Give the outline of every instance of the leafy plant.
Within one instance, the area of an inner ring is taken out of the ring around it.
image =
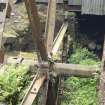
[[[93,77],[94,78],[85,78],[75,77],[71,76],[73,77],[68,77],[64,82],[64,94],[62,98],[62,104],[60,105],[96,105],[97,103],[97,93],[96,89],[97,83],[97,79]],[[99,59],[92,53],[90,52],[85,48],[77,48],[71,56],[69,57],[68,62],[71,63],[77,64],[88,65],[95,65],[100,63]]]
[[[89,50],[85,48],[78,48],[74,50],[73,54],[69,57],[68,62],[71,63],[77,64],[81,64],[81,62],[84,62],[86,63],[86,65],[90,62],[93,64],[94,61],[94,64],[99,62],[98,57],[97,59],[96,55],[91,52],[87,51]],[[83,64],[84,64],[85,63],[83,63]]]
[[[8,100],[8,105],[11,103],[11,104],[12,105],[13,105],[12,103],[14,103],[11,101],[15,101],[13,99],[17,100],[15,99],[18,98],[18,94],[23,88],[27,83],[27,80],[29,77],[27,73],[28,71],[28,67],[23,65],[21,65],[18,67],[17,68],[13,65],[8,65],[4,67],[4,69],[0,71],[0,101],[4,101]],[[15,103],[14,105],[15,105],[16,105]]]

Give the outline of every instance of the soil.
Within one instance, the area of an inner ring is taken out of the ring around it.
[[[28,17],[27,12],[25,6],[25,4],[23,2],[18,4],[14,4],[15,1],[13,1],[11,0],[11,4],[12,8],[11,17],[7,19],[6,18],[6,22],[4,32],[3,43],[3,47],[7,54],[7,56],[18,56],[19,53],[22,52],[21,54],[25,57],[29,56],[30,59],[34,57],[35,47],[33,43],[32,37],[31,28]],[[47,5],[45,4],[39,4],[37,5],[40,19],[41,23],[42,32],[44,33],[45,31],[45,26],[47,11]],[[63,14],[62,16],[62,9],[59,9],[57,12],[56,24],[55,33],[55,37],[58,32],[63,22],[64,16]],[[24,53],[26,54],[23,54]],[[27,56],[24,56],[25,55]]]
[[[9,52],[9,55],[14,56],[12,55],[17,55],[19,52],[23,50],[23,52],[29,52],[34,50],[33,42],[31,37],[31,33],[29,29],[30,27],[29,28],[30,24],[28,18],[27,11],[26,11],[24,3],[14,4],[15,1],[11,1],[12,10],[11,15],[11,17],[7,19],[6,18],[6,22],[4,32],[3,42],[3,46],[6,52]]]
[[[10,2],[12,7],[11,17],[7,19],[6,18],[6,22],[4,32],[3,43],[3,47],[7,53],[7,55],[12,56],[16,56],[20,53],[19,52],[25,53],[26,57],[29,56],[29,58],[33,58],[34,57],[35,47],[33,43],[32,37],[31,28],[28,17],[27,12],[25,6],[23,2],[16,4],[13,3],[16,1],[12,0],[14,1],[10,0],[12,1]],[[70,35],[73,42],[77,42],[76,41],[84,47],[86,47],[91,51],[92,51],[98,55],[99,57],[102,53],[103,37],[103,31],[104,23],[105,25],[104,20],[105,18],[101,16],[86,16],[88,15],[81,16],[80,13],[71,13],[71,11],[68,15],[69,26],[68,29],[68,33],[66,33]],[[41,26],[43,34],[44,34],[45,30],[45,26],[47,11],[47,4],[37,4],[39,15],[41,23]],[[55,32],[55,36],[56,36],[64,20],[64,15],[65,13],[63,11],[62,5],[57,5],[56,23]]]

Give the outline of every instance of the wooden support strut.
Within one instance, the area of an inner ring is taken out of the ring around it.
[[[8,5],[6,17],[9,18],[10,18],[11,14],[12,8],[10,3],[8,3]]]
[[[47,50],[48,58],[51,58],[51,54],[53,45],[54,35],[55,25],[56,11],[56,0],[49,0],[48,2],[48,6],[47,17],[45,31],[46,40],[46,44]],[[47,72],[47,76],[48,78],[46,82],[45,89],[46,87],[45,93],[46,95],[44,101],[45,99],[44,103],[45,102],[44,104],[49,105],[54,105],[55,101],[55,98],[53,94],[55,92],[52,92],[53,87],[52,87],[51,83],[52,85],[52,83],[49,77],[49,71],[51,71],[53,66],[54,65],[50,65],[52,64],[48,61],[50,64]],[[51,98],[49,97],[52,97],[52,101],[50,101]]]
[[[4,0],[1,4],[0,2],[0,9],[1,7],[0,12],[0,49],[2,45],[2,40],[4,28],[6,16],[8,7],[8,4],[9,0],[5,0],[5,3]]]
[[[101,66],[96,65],[98,66],[94,65],[87,66],[85,65],[73,64],[59,63],[54,63],[53,68],[55,69],[51,72],[55,72],[57,74],[65,74],[77,76],[81,76],[85,77],[94,76],[98,71],[99,73],[100,67]],[[46,70],[44,69],[48,70],[49,66],[48,63],[44,63],[44,61],[41,65],[40,63],[40,68]],[[38,65],[37,62],[35,65],[39,66]]]
[[[99,105],[105,105],[105,36],[104,34],[104,39],[103,52],[102,60],[101,69],[100,81],[99,92]]]
[[[40,27],[40,23],[39,19],[36,5],[35,1],[31,0],[25,0],[25,3],[29,18],[31,23],[32,29],[33,38],[34,42],[37,46],[39,53],[40,51],[40,55],[42,59],[43,60],[47,62],[47,63],[38,62],[38,65],[40,65],[40,71],[42,72],[46,72],[48,77],[49,77],[49,72],[51,69],[51,68],[48,62],[48,58],[51,52],[52,52],[53,44],[54,30],[55,26],[55,22],[56,6],[56,0],[49,0],[49,4],[48,15],[46,26],[45,34],[47,37],[46,42],[42,35]],[[58,74],[67,74],[83,76],[92,76],[97,72],[98,68],[96,66],[96,68],[92,66],[93,67],[78,65],[69,64],[59,63],[54,63],[54,65],[52,65],[53,69],[52,73],[53,72],[56,72]],[[36,96],[46,77],[46,75],[44,75],[43,78],[39,78],[38,80],[33,80],[32,86],[30,88],[28,92],[22,102],[22,105],[31,105],[35,99]],[[44,101],[48,101],[43,104],[50,105],[54,105],[56,104],[56,100],[55,95],[56,95],[53,90],[54,87],[53,87],[51,82],[48,78],[46,84],[45,89],[47,89],[43,92],[47,93],[47,94]],[[64,36],[65,31],[67,28],[64,31],[62,36]],[[34,90],[34,87],[36,91],[32,91],[30,90]],[[61,41],[63,37],[61,37],[60,44],[61,42]],[[35,93],[37,94],[30,94],[32,93],[36,92]],[[32,97],[32,99],[29,98]],[[36,88],[37,86],[37,90]],[[57,48],[58,50],[58,47]]]
[[[41,26],[41,25],[38,14],[36,5],[35,0],[24,0],[25,2],[26,7],[28,14],[29,18],[32,28],[32,32],[33,40],[35,44],[35,47],[36,45],[39,52],[42,59],[42,60],[46,61],[47,60],[47,56],[46,45],[44,44],[46,44],[44,39],[42,35]]]
[[[79,76],[85,76],[83,77],[88,76],[86,77],[92,76],[96,73],[100,71],[100,65],[89,65],[89,66],[77,64],[73,64],[59,63],[54,63],[54,68],[52,72],[55,72],[57,74],[65,74]],[[44,62],[40,63],[37,61],[36,62],[32,60],[24,60],[20,63],[23,64],[27,64],[25,63],[30,62],[26,65],[30,67],[29,68],[31,67],[33,69],[37,67],[39,67],[41,71],[42,72],[46,73],[48,71],[49,67],[49,66],[48,62]],[[17,63],[17,61],[18,60],[14,59],[12,60],[12,64],[15,63]],[[7,63],[10,64],[11,64],[11,59],[9,59]]]
[[[61,28],[56,37],[54,41],[53,46],[52,53],[53,55],[56,54],[63,40],[65,34],[67,30],[68,24],[68,22],[64,22],[62,26],[61,27]]]
[[[5,23],[5,21],[7,13],[8,6],[9,2],[9,0],[3,0],[5,1],[0,2],[0,63],[3,63],[4,59],[4,53],[2,49],[2,44],[3,34]]]
[[[47,54],[46,47],[45,43],[46,44],[44,39],[43,38],[41,31],[41,27],[39,18],[36,5],[35,0],[25,0],[25,4],[28,14],[29,19],[31,24],[32,30],[33,40],[36,47],[37,45],[37,48],[38,52],[37,50],[38,60],[40,62],[42,62],[42,60],[45,61],[47,60]],[[39,78],[37,81],[35,76],[35,78],[32,83],[32,84],[29,89],[22,102],[21,105],[32,105],[32,104],[34,101],[36,97],[39,90],[43,83],[45,78],[46,78],[46,75],[42,76],[44,77],[40,77],[41,75],[39,74]],[[41,55],[41,60],[40,58]],[[31,96],[31,100],[30,98]],[[33,93],[35,94],[32,94]]]
[[[47,18],[45,30],[45,34],[47,38],[47,43],[46,47],[47,45],[47,50],[48,54],[51,53],[53,45],[54,33],[55,28],[55,24],[56,10],[56,0],[49,0],[48,7]]]
[[[86,77],[90,76],[93,76],[94,73],[95,75],[95,73],[100,71],[100,65],[89,65],[89,66],[77,64],[73,64],[59,63],[54,63],[53,67],[54,66],[53,72],[57,73],[58,74],[65,74],[79,76],[88,76]],[[29,60],[25,60],[25,59],[20,63],[23,64],[27,64],[25,63],[30,62],[26,65],[30,67],[28,68],[32,67],[33,69],[37,67],[39,67],[42,73],[43,72],[47,72],[49,68],[49,66],[48,62],[44,62],[40,63],[37,61]],[[11,60],[10,58],[7,62],[9,64],[17,63],[17,60],[15,59]]]
[[[22,103],[19,105],[32,105],[37,95],[39,90],[43,83],[46,77],[45,75],[35,75],[35,76],[29,88],[29,89],[26,94],[23,100],[22,99]]]

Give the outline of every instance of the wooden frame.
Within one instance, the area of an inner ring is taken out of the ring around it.
[[[52,63],[53,58],[52,57],[58,50],[63,40],[68,26],[68,22],[64,22],[58,34],[54,40],[54,36],[55,23],[56,15],[56,0],[49,0],[48,5],[48,12],[47,16],[45,32],[45,36],[42,35],[40,19],[39,18],[37,9],[36,4],[34,0],[24,0],[25,4],[29,18],[32,28],[32,35],[35,45],[37,45],[38,62],[33,62],[33,66],[37,66],[39,68],[40,72],[38,72],[38,75],[34,77],[33,81],[28,90],[21,104],[22,105],[32,105],[32,104],[36,97],[40,88],[44,83],[45,85],[44,81],[46,80],[45,90],[44,105],[55,105],[57,99],[52,96],[51,91],[53,87],[51,87],[50,84],[52,82],[49,77],[50,77],[50,74],[54,72],[58,75],[61,74],[66,74],[78,76],[84,76],[86,77],[95,76],[93,75],[97,73],[98,70],[98,73],[100,69],[102,69],[101,75],[100,78],[100,95],[101,93],[100,100],[100,105],[104,105],[105,103],[105,87],[104,89],[105,83],[105,61],[105,42],[104,45],[103,58],[101,68],[100,67],[101,66],[86,66],[73,64],[59,63],[55,63],[57,62]],[[0,45],[1,45],[3,29],[4,29],[4,24],[6,16],[6,11],[8,6],[8,2],[7,1],[6,9],[4,12],[3,22],[1,26],[0,24],[1,29],[0,30]],[[2,60],[1,56],[3,55],[1,52],[0,57],[0,61]],[[52,98],[52,100],[50,103],[49,98],[53,97]],[[23,60],[22,64],[24,62]],[[30,63],[29,67],[31,65]],[[50,97],[47,96],[51,95],[50,96]],[[30,98],[31,96],[31,100]],[[49,87],[50,86],[50,89]]]
[[[49,62],[48,58],[52,59],[51,53],[53,54],[57,53],[58,49],[60,46],[62,42],[68,26],[68,24],[67,22],[63,23],[63,24],[58,34],[54,40],[54,36],[55,21],[56,13],[56,0],[49,0],[48,5],[48,11],[47,16],[45,32],[44,37],[45,38],[47,39],[41,40],[41,45],[40,42],[41,36],[40,29],[40,25],[38,14],[36,7],[33,6],[32,0],[25,0],[26,7],[28,12],[30,21],[32,25],[32,30],[35,35],[34,34],[34,39],[37,38],[34,41],[38,47],[39,53],[40,51],[40,55],[42,59],[42,60],[46,61],[46,63],[41,63],[42,61],[35,64],[35,63],[33,64],[37,65],[38,68],[39,66],[40,71],[45,73],[48,78],[50,75],[49,71],[50,72],[51,70],[49,69],[53,69],[55,73],[60,74],[67,74],[79,76],[86,76],[84,77],[93,76],[98,70],[99,72],[100,67],[86,66],[72,64],[58,63],[53,63],[55,64],[47,63]],[[51,91],[53,87],[48,88],[51,82],[49,79],[47,79],[45,87],[45,91],[44,91],[46,95],[45,94],[44,101],[45,103],[43,104],[50,105],[55,105],[55,103],[56,99],[53,96]],[[39,89],[41,85],[37,84],[38,88],[36,89],[39,90]],[[27,98],[26,103],[21,105],[28,105]],[[51,97],[52,97],[52,101],[50,103],[49,99]],[[34,12],[32,15],[32,12],[30,14],[30,11],[33,11]],[[28,92],[29,94],[31,93],[29,92]],[[38,93],[38,91],[36,92]],[[49,65],[50,64],[52,65]],[[41,83],[42,85],[42,82]],[[36,94],[35,95],[36,97]],[[50,95],[52,96],[49,96]],[[46,101],[48,102],[45,102]]]
[[[10,17],[11,9],[11,7],[9,3],[9,0],[4,0],[6,1],[3,1],[1,5],[5,4],[4,5],[4,7],[2,11],[0,11],[0,63],[3,63],[4,61],[4,52],[2,48],[2,44],[3,34],[5,24],[6,16]]]
[[[36,44],[42,60],[46,61],[46,63],[41,61],[40,60],[37,64],[33,64],[40,68],[40,72],[43,72],[48,75],[45,76],[49,77],[51,75],[49,75],[52,70],[52,69],[58,74],[67,74],[79,76],[86,76],[84,77],[92,76],[101,68],[99,67],[94,67],[92,66],[88,67],[80,65],[70,64],[60,63],[56,63],[52,64],[49,60],[49,58],[52,59],[52,54],[54,55],[58,50],[66,32],[68,25],[68,23],[67,22],[63,23],[63,24],[58,34],[54,40],[54,36],[55,21],[56,13],[56,0],[49,0],[48,4],[48,8],[46,24],[44,39],[41,34],[42,34],[40,28],[41,28],[40,23],[40,21],[38,15],[37,9],[32,0],[25,0],[25,2],[29,17],[32,27],[33,35],[34,41]],[[48,78],[45,86],[45,90],[47,91],[44,91],[46,95],[45,94],[44,101],[47,101],[43,104],[50,105],[56,105],[57,96],[53,95],[52,91],[53,87],[49,87],[51,82]],[[34,85],[37,86],[38,84],[38,88],[36,90],[39,90],[39,88],[43,85],[40,85],[37,83]],[[23,105],[28,105],[27,102],[28,104],[27,98],[24,103],[26,104],[20,104]],[[34,97],[32,101],[33,102],[38,92],[38,91],[37,92]],[[29,90],[27,96],[30,96],[30,92]],[[45,81],[42,81],[41,84],[43,82]],[[52,100],[52,101],[50,100],[51,98]],[[29,104],[31,105],[33,103]],[[46,35],[46,39],[45,37]],[[45,79],[41,79],[43,80]],[[31,88],[33,88],[32,86]],[[45,40],[42,40],[43,39]],[[56,94],[56,91],[55,92]],[[54,96],[56,97],[53,97]]]

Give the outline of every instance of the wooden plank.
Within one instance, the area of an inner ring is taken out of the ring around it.
[[[46,44],[47,50],[48,58],[51,57],[51,53],[53,45],[54,35],[55,25],[56,11],[56,0],[49,0],[48,2],[48,6],[47,17],[45,31],[46,40]],[[53,95],[54,92],[52,93],[53,86],[51,85],[52,83],[53,82],[49,79],[51,78],[47,79],[45,87],[46,88],[45,92],[46,96],[44,100],[45,100],[44,103],[46,100],[46,103],[44,104],[49,105],[54,105],[55,99],[55,97]],[[47,73],[47,77],[49,77],[49,71],[51,71],[51,68],[49,64],[49,68]],[[51,96],[52,98],[52,103],[50,100]]]
[[[36,0],[37,3],[48,3],[48,0]],[[57,3],[63,3],[63,0],[56,0]]]
[[[105,105],[105,37],[104,35],[104,40],[103,51],[102,62],[101,66],[101,70],[100,81],[99,94],[99,105]]]
[[[77,76],[88,76],[86,77],[93,76],[95,73],[96,75],[96,72],[100,70],[100,67],[92,65],[90,66],[81,65],[75,64],[70,64],[60,63],[56,63],[54,66],[55,69],[54,69],[57,74],[65,74]]]
[[[28,91],[27,92],[27,93],[24,98],[21,104],[19,105],[32,105],[32,104],[34,101],[37,95],[39,90],[43,83],[46,77],[47,76],[42,76],[36,75],[34,78],[32,83],[31,86],[30,86]]]
[[[54,63],[53,67],[54,65],[54,72],[58,74],[65,74],[72,75],[81,76],[79,75],[86,76],[91,76],[98,71],[100,71],[100,65],[91,65],[87,66],[85,65],[73,64],[59,63]],[[42,71],[40,71],[45,73],[48,72],[49,66],[48,62],[39,63],[38,61],[27,60],[23,60],[22,63],[22,64],[26,64],[27,61],[28,62],[30,63],[26,65],[30,66],[29,67],[35,68],[36,66],[40,68]],[[14,59],[12,59],[12,62],[16,62],[16,60]],[[8,63],[11,64],[11,60],[8,60]]]
[[[45,61],[47,60],[47,55],[46,44],[44,36],[42,36],[41,25],[39,18],[37,9],[36,5],[35,0],[25,0],[25,4],[28,14],[29,18],[32,28],[32,32],[33,38],[35,45],[36,46],[38,51],[37,50],[38,60],[40,62],[42,62],[42,60]],[[35,78],[29,90],[25,96],[25,98],[23,100],[21,105],[32,105],[32,104],[35,99],[40,88],[44,81],[45,77],[44,75],[43,77],[42,77],[35,81]],[[36,94],[31,94],[31,93],[35,93]],[[41,55],[41,60],[40,58]]]
[[[3,31],[4,31],[5,19],[6,19],[6,13],[7,13],[8,4],[9,0],[5,0],[4,1],[0,3],[1,6],[3,6],[3,7],[1,7],[2,9],[0,9],[0,50],[2,46]],[[3,5],[4,5],[4,6]]]
[[[85,76],[83,77],[88,76],[86,77],[93,76],[95,74],[97,73],[95,72],[100,72],[100,65],[91,65],[87,66],[85,65],[73,64],[59,63],[54,63],[53,67],[54,69],[53,73],[54,72],[57,74],[65,74],[77,76]],[[47,62],[42,62],[44,63],[40,64],[40,68],[43,69],[45,69],[42,71],[44,72],[48,72],[46,71],[44,71],[46,68],[46,70],[50,67],[49,66]],[[34,64],[38,66],[38,63]]]
[[[68,26],[68,22],[67,22],[63,23],[63,24],[55,39],[53,45],[52,53],[53,55],[56,54],[63,40],[65,34]]]
[[[8,3],[8,5],[6,17],[9,18],[10,18],[11,14],[12,8],[10,3]]]
[[[25,2],[26,7],[28,14],[29,18],[32,28],[32,32],[33,40],[35,44],[36,47],[37,45],[37,48],[40,53],[40,56],[38,53],[39,57],[39,59],[41,55],[42,60],[47,60],[47,53],[46,49],[45,40],[43,37],[41,29],[41,25],[40,20],[38,14],[37,8],[36,5],[35,0],[24,0]]]
[[[66,63],[68,58],[67,59],[68,53],[68,46],[71,46],[69,45],[70,43],[70,42],[68,38],[70,37],[67,35],[65,35],[63,39],[62,50],[62,61],[61,59],[62,63]],[[58,75],[59,77],[57,78],[59,78],[58,82],[59,80],[58,87],[57,98],[56,105],[61,105],[61,95],[63,95],[63,89],[62,85],[64,82],[64,76],[62,74]]]
[[[68,0],[68,5],[81,5],[81,0]],[[36,0],[36,2],[41,3],[48,3],[48,0]],[[63,0],[56,0],[58,4],[59,3],[63,3]]]
[[[57,94],[58,90],[57,92],[58,88],[58,85],[57,87],[58,83],[58,77],[56,77],[55,76],[54,81],[53,83],[50,79],[49,83],[48,88],[47,100],[46,105],[56,105],[57,98]]]
[[[52,50],[53,44],[54,32],[55,28],[55,24],[56,10],[56,0],[49,0],[48,7],[47,19],[46,23],[45,34],[47,38],[47,43],[46,47],[47,45],[47,50],[48,54],[50,54]]]
[[[6,17],[8,6],[8,4],[9,0],[2,0],[4,1],[0,1],[0,63],[3,63],[4,61],[4,51],[2,49],[2,44],[3,34],[5,23]]]
[[[0,50],[0,64],[3,64],[4,60],[4,51]]]

